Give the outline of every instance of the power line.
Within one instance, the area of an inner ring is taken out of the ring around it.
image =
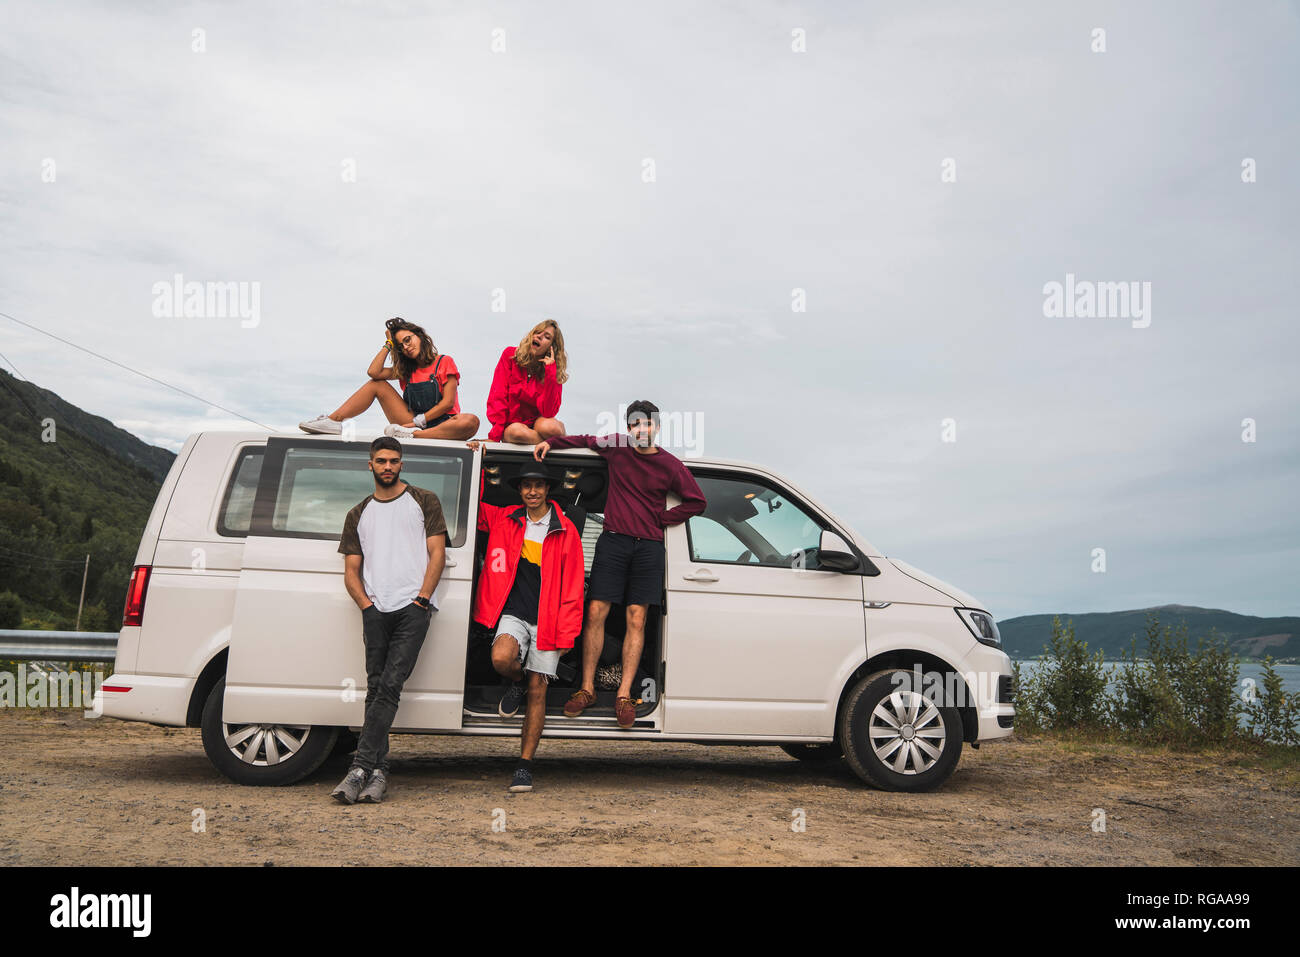
[[[135,369],[116,360],[100,354],[3,312],[0,312],[1,316],[88,354],[117,366],[136,375],[143,377],[185,396],[254,424],[270,432],[275,430],[242,414],[226,408],[148,374]]]
[[[72,559],[67,559],[53,558],[33,553],[29,553],[9,548],[0,544],[0,558],[6,554],[13,556],[23,556],[50,563],[63,563],[80,565],[84,563],[84,558]]]

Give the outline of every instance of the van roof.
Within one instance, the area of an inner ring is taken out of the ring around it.
[[[340,436],[324,434],[311,434],[298,431],[270,432],[251,430],[210,430],[193,434],[195,438],[202,435],[222,435],[231,445],[251,441],[262,441],[272,438],[303,440],[341,441]],[[770,474],[770,469],[759,464],[743,460],[700,456],[685,457],[677,455],[691,465],[715,465],[747,468]],[[481,441],[481,445],[486,452],[524,453],[530,450],[531,446],[503,442]],[[554,450],[554,454],[597,456],[596,452],[589,449],[572,449]],[[402,441],[447,445],[461,445],[460,441],[416,439]],[[371,441],[383,434],[358,431],[353,441]]]

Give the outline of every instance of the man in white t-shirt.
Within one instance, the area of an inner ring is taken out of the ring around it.
[[[432,598],[445,565],[446,524],[440,501],[434,493],[400,481],[402,447],[396,439],[384,436],[371,443],[369,467],[374,477],[375,491],[347,513],[338,550],[345,556],[345,587],[361,610],[367,681],[363,724],[352,766],[331,795],[342,803],[378,803],[387,791],[389,735],[403,687],[416,662],[436,606]]]

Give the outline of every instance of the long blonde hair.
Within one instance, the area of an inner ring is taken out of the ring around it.
[[[515,362],[525,369],[530,376],[540,379],[544,374],[544,365],[532,356],[531,341],[533,336],[549,326],[553,331],[553,348],[555,353],[556,381],[561,384],[567,382],[567,354],[565,350],[563,336],[558,324],[552,319],[544,319],[532,328],[522,339],[515,353]]]

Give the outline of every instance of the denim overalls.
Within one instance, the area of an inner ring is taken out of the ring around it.
[[[433,376],[426,382],[409,382],[402,394],[403,399],[413,415],[425,412],[435,406],[442,398],[441,391],[437,382],[437,371],[444,357],[440,354],[435,363]],[[445,413],[434,420],[426,421],[426,429],[435,426],[450,418],[450,413]]]

